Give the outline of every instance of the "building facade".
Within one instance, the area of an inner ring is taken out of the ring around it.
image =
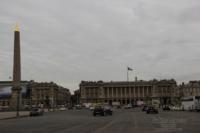
[[[150,103],[153,99],[158,100],[163,104],[167,104],[172,103],[178,96],[179,98],[176,88],[177,90],[177,85],[175,80],[171,79],[172,80],[162,80],[158,81],[156,80],[144,81],[140,80],[142,81],[132,82],[134,81],[128,82],[107,82],[99,81],[95,82],[87,81],[82,81],[80,84],[81,103],[96,103],[100,102],[113,104],[111,103],[115,102],[119,102],[121,104],[126,104],[130,103],[135,104],[138,100],[143,101],[146,103]]]
[[[178,88],[179,92],[179,95],[182,97],[189,96],[193,96],[200,97],[200,81],[189,81],[189,82],[185,84],[186,83],[181,83],[183,84],[179,85],[179,90]]]
[[[71,94],[69,90],[69,89],[63,87],[56,84],[57,83],[49,82],[40,82],[40,83],[32,81],[22,81],[21,84],[21,100],[22,106],[38,106],[42,105],[42,106],[51,108],[59,105],[66,105],[70,103],[70,100]],[[12,85],[13,87],[12,81],[1,81],[0,84],[0,108],[6,108],[10,106],[12,94]]]
[[[41,104],[46,107],[54,107],[58,105],[66,105],[70,103],[70,97],[71,95],[69,89],[63,88],[62,86],[58,86],[56,83],[50,82],[51,83],[43,82],[39,83],[35,82],[31,82],[29,85],[30,91],[30,102],[31,106],[37,106]]]

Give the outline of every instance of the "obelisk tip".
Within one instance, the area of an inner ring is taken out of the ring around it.
[[[16,24],[15,29],[15,31],[19,31],[19,26],[20,25]]]

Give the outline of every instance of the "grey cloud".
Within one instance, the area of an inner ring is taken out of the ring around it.
[[[78,85],[81,80],[126,80],[126,66],[134,67],[135,71],[130,75],[132,80],[137,75],[140,79],[163,78],[168,78],[175,77],[178,81],[199,78],[197,74],[193,76],[194,73],[198,73],[199,65],[199,37],[200,29],[198,25],[199,21],[199,16],[198,14],[200,2],[197,0],[171,0],[167,1],[153,0],[129,0],[125,1],[117,0],[103,0],[99,1],[89,0],[64,0],[55,1],[51,0],[42,0],[38,1],[26,0],[15,1],[7,0],[1,1],[0,10],[0,41],[1,58],[0,63],[2,65],[0,69],[0,80],[7,80],[12,73],[13,35],[13,29],[16,22],[20,23],[21,33],[22,61],[22,78],[27,80],[32,79],[39,81],[54,81],[73,90],[78,88]]]

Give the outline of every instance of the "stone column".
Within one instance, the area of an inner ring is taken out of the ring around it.
[[[96,97],[96,90],[95,92],[96,88],[94,86],[93,88],[93,99],[97,98]]]
[[[120,89],[120,95],[121,103],[122,105],[123,96],[122,92],[123,92],[122,88],[123,89],[122,87],[118,88]]]
[[[125,98],[127,98],[127,90],[126,92],[127,88],[125,86],[124,90],[125,88]]]
[[[144,93],[145,90],[143,85],[142,90],[142,96],[144,99],[145,95],[145,91]]]
[[[122,100],[122,87],[119,88],[120,92],[120,97]]]
[[[114,96],[114,88],[112,86],[111,91],[112,96],[111,96],[113,100]]]
[[[139,86],[138,85],[137,92],[138,93],[137,95],[138,99],[140,96],[140,91],[141,87]]]
[[[107,87],[107,100],[110,96],[109,91],[109,87]]]
[[[118,93],[118,89],[120,88],[116,87],[116,98],[118,99],[119,98]]]
[[[91,100],[91,88],[88,88],[89,99],[90,98]]]

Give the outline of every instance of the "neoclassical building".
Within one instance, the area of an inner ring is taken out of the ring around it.
[[[57,83],[49,82],[39,82],[41,83],[35,82],[30,82],[29,86],[28,86],[30,90],[30,105],[32,106],[36,106],[40,104],[43,104],[44,106],[51,107],[59,105],[65,105],[70,103],[70,97],[71,95],[69,89],[63,88],[63,87],[56,84]]]
[[[100,102],[113,104],[111,103],[115,102],[120,102],[120,104],[135,103],[139,100],[143,101],[147,103],[152,101],[152,99],[155,99],[160,100],[161,104],[165,104],[172,103],[175,99],[179,97],[179,94],[177,90],[177,85],[175,80],[171,79],[172,80],[159,80],[161,81],[155,80],[146,81],[140,80],[141,81],[122,82],[124,81],[118,82],[112,82],[114,81],[109,82],[97,81],[98,82],[86,81],[82,81],[80,84],[81,103],[96,103]]]

